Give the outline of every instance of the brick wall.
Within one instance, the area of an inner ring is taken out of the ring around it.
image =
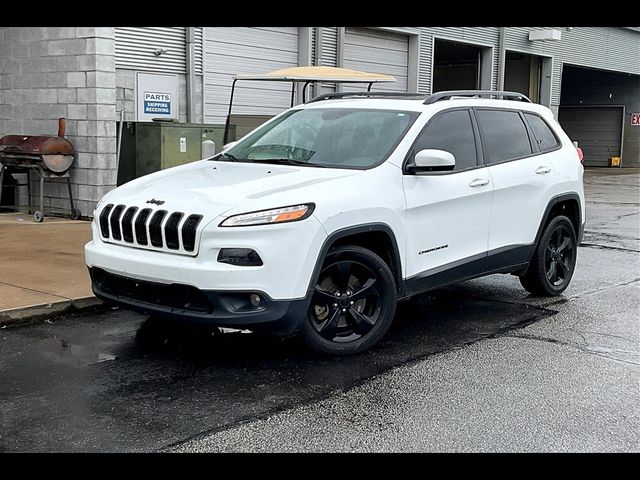
[[[57,117],[67,117],[66,135],[80,153],[71,171],[74,199],[83,216],[90,216],[98,200],[116,184],[116,114],[115,29],[111,27],[0,27],[0,135],[13,134],[52,135],[57,133]],[[68,209],[67,185],[62,182],[45,182],[45,207]],[[32,190],[34,205],[37,200],[38,190],[36,186]],[[27,201],[25,194],[21,201]]]

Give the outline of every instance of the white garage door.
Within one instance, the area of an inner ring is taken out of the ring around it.
[[[298,66],[298,27],[262,27],[258,28],[242,27],[206,27],[204,40],[204,85],[205,123],[224,123],[226,119],[233,74],[259,74],[282,68]],[[239,81],[236,85],[233,106],[233,114],[275,115],[290,106],[291,83],[282,82],[271,82]]]
[[[344,67],[376,73],[390,74],[396,78],[396,82],[384,83],[372,86],[372,90],[382,90],[407,92],[408,62],[408,36],[386,31],[362,28],[347,28],[344,45]],[[363,90],[360,85],[356,88],[345,85],[344,90]]]

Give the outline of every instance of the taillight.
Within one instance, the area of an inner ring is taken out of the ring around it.
[[[582,149],[580,147],[576,147],[577,152],[579,157],[580,162],[583,163],[584,157]]]

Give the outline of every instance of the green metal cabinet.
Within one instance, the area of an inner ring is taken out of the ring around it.
[[[203,158],[202,147],[202,142],[209,139],[215,143],[215,154],[222,149],[224,130],[224,125],[163,122],[125,122],[123,127],[118,168],[118,186],[135,178],[164,169],[198,160]]]

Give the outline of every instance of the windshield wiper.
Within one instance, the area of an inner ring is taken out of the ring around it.
[[[225,157],[231,161],[237,162],[240,161],[244,161],[237,158],[233,155],[229,153],[223,152],[219,158],[217,159],[219,160],[223,157]]]
[[[303,161],[293,160],[295,159],[277,158],[273,159],[261,159],[255,162],[260,163],[275,164],[286,165],[307,166],[312,167],[327,168],[325,165],[315,164]]]

